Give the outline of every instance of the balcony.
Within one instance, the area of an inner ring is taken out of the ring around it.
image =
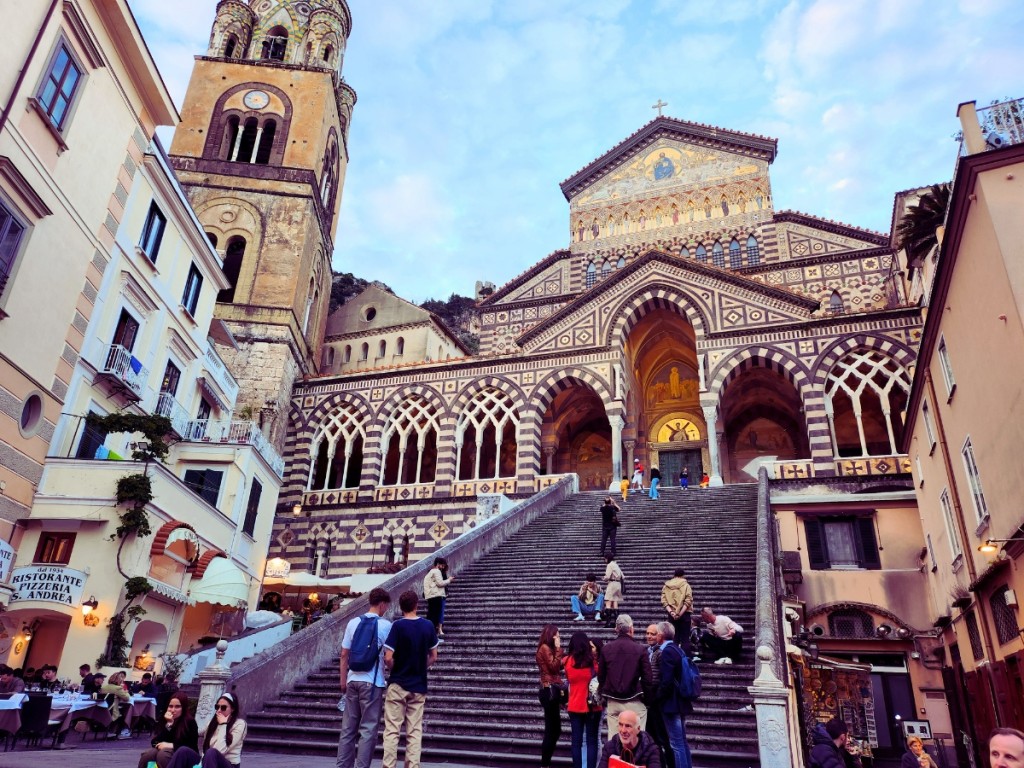
[[[273,446],[269,443],[256,423],[251,421],[235,421],[207,419],[205,420],[191,420],[183,424],[183,431],[178,432],[184,440],[195,442],[216,442],[229,444],[250,445],[259,453],[278,476],[283,477],[284,461]]]
[[[107,348],[103,358],[104,362],[98,366],[98,377],[107,381],[122,389],[126,396],[135,401],[142,399],[150,371],[124,347],[117,344],[111,344]]]
[[[172,428],[177,435],[183,437],[186,430],[187,430],[190,419],[189,413],[177,402],[173,395],[168,392],[164,392],[160,394],[155,411],[156,415],[167,417],[171,422]]]
[[[976,109],[979,124],[988,149],[997,149],[1002,147],[1024,143],[1024,99],[1015,99]],[[958,157],[964,157],[968,151],[965,141],[961,135]]]
[[[236,401],[239,388],[237,383],[211,344],[209,344],[206,351],[204,363],[205,370],[209,373],[213,383],[217,385],[232,404]]]

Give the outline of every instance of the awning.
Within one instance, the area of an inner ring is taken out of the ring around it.
[[[189,597],[199,603],[206,603],[226,605],[237,607],[247,605],[249,595],[249,578],[229,560],[223,557],[216,557],[210,561],[201,579],[193,583],[189,592]]]
[[[281,585],[297,587],[311,587],[324,590],[346,588],[351,586],[351,577],[327,578],[320,578],[312,574],[301,572],[292,572],[286,577],[268,577],[264,579],[264,588],[274,585]]]
[[[206,377],[197,377],[197,382],[202,392],[214,401],[217,406],[222,412],[227,413],[231,412],[231,408],[227,403],[226,397],[213,382]]]
[[[185,540],[188,544],[188,555],[187,560],[193,561],[198,553],[198,539],[192,526],[187,523],[175,520],[171,520],[164,524],[157,532],[151,546],[151,556],[163,555],[167,547],[180,540]]]

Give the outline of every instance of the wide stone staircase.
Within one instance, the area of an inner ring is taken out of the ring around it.
[[[431,669],[424,730],[424,760],[469,765],[519,766],[538,762],[543,719],[537,699],[538,677],[534,658],[540,627],[549,622],[558,623],[564,647],[573,631],[583,629],[591,636],[611,640],[614,631],[592,621],[575,622],[568,601],[589,570],[603,575],[604,563],[600,555],[600,502],[605,494],[586,492],[570,497],[458,574],[449,590],[444,639],[437,664]],[[640,494],[632,495],[622,509],[617,556],[626,578],[626,592],[620,611],[632,615],[640,643],[647,623],[663,619],[659,591],[676,567],[684,567],[695,594],[695,611],[706,604],[745,626],[744,653],[740,663],[731,665],[700,664],[704,692],[686,726],[695,767],[745,768],[758,764],[755,718],[747,688],[754,678],[752,638],[755,630],[756,484],[707,489],[666,488],[655,502]],[[338,665],[336,660],[311,673],[306,681],[266,703],[264,711],[249,713],[246,748],[333,755],[340,731]],[[569,765],[569,722],[565,718],[556,763]]]

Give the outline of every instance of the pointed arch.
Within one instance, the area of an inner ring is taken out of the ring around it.
[[[641,288],[631,295],[623,298],[611,312],[604,343],[608,346],[616,344],[624,344],[634,326],[653,309],[667,309],[685,318],[693,327],[698,336],[707,335],[710,327],[704,308],[698,305],[690,296],[667,285],[655,285]]]

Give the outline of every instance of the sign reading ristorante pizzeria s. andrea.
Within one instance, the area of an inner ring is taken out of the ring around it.
[[[10,582],[14,592],[10,601],[29,600],[55,602],[70,606],[80,605],[87,573],[63,566],[45,565],[14,568]]]

